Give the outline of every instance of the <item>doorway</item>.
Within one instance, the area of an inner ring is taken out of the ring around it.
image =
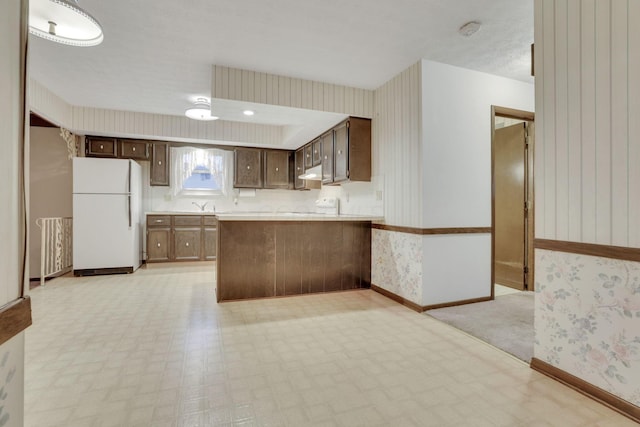
[[[534,236],[533,189],[533,169],[534,113],[524,111],[492,106],[492,284],[492,299],[497,285],[520,291],[530,291],[534,290],[533,269],[533,240]]]

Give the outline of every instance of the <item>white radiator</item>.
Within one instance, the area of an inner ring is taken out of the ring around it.
[[[66,273],[72,269],[72,218],[68,217],[56,217],[54,218],[38,218],[35,223],[41,228],[41,272],[40,277],[42,286],[45,282],[45,278],[58,273]]]

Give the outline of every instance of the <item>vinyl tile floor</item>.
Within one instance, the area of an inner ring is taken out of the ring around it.
[[[25,418],[28,427],[159,426],[573,426],[614,426],[637,425],[623,416],[534,371],[519,360],[434,319],[418,314],[370,290],[217,304],[214,293],[214,263],[155,264],[128,275],[54,279],[31,291],[34,323],[26,332]]]

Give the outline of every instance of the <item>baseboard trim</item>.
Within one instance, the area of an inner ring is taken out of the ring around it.
[[[6,304],[0,308],[0,345],[1,345],[15,336],[32,324],[31,309],[31,301],[29,296],[25,296]]]
[[[534,245],[535,249],[540,249],[600,257],[629,261],[640,262],[640,248],[634,248],[595,244],[545,239],[534,239]]]
[[[586,396],[595,400],[603,404],[636,422],[640,423],[640,407],[632,404],[600,388],[577,377],[565,371],[534,357],[531,361],[530,366],[534,370],[562,383]]]
[[[423,310],[426,311],[436,309],[463,305],[475,303],[482,302],[490,301],[494,299],[491,295],[487,297],[483,297],[464,300],[461,300],[449,302],[423,306]]]
[[[492,227],[463,227],[441,228],[421,228],[389,225],[372,223],[371,226],[372,229],[377,229],[381,230],[411,234],[424,235],[440,235],[463,234],[492,234]]]
[[[371,283],[371,289],[417,312],[421,313],[430,310],[440,308],[450,307],[468,304],[493,300],[494,298],[490,296],[486,297],[455,301],[423,306],[413,302],[392,292]]]
[[[423,313],[424,309],[423,307],[394,293],[373,284],[371,284],[371,289],[390,299],[395,301],[419,313]]]

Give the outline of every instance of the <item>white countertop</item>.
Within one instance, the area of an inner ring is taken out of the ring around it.
[[[155,212],[146,212],[147,215],[206,215],[208,216],[215,215],[219,221],[383,221],[384,217],[368,215],[337,215],[314,213],[282,212],[283,213],[265,212],[202,212],[198,211],[180,212],[159,211]]]
[[[225,213],[217,215],[219,221],[380,221],[384,218],[377,216],[353,215],[336,215],[312,213],[245,213],[237,212],[235,213]]]

